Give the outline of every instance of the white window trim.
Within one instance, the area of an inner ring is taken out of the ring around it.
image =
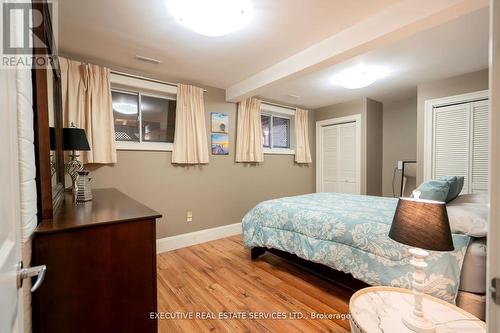
[[[266,113],[286,115],[291,116],[295,116],[295,110],[289,108],[281,107],[274,105],[267,104],[264,102],[262,102],[261,107],[261,111],[263,114]]]
[[[295,155],[295,153],[294,149],[280,148],[268,148],[264,147],[264,154],[275,155]]]
[[[115,141],[117,150],[131,150],[154,151],[173,151],[173,143],[153,142],[141,142],[119,141]]]
[[[293,127],[294,123],[295,110],[288,108],[267,104],[264,101],[261,105],[261,115],[268,116],[275,116],[288,119],[290,120],[290,148],[273,148],[263,147],[264,154],[275,155],[295,155],[295,151],[292,147],[294,146],[295,142],[294,135],[295,135]]]
[[[146,90],[156,92],[163,94],[173,95],[177,95],[177,88],[178,87],[157,82],[150,81],[137,78],[111,73],[110,79],[112,87],[117,86],[128,87],[134,89]]]
[[[458,104],[472,102],[489,98],[489,90],[482,90],[474,92],[427,100],[424,103],[424,138],[423,171],[423,181],[428,180],[432,177],[432,146],[433,124],[433,112],[434,108],[455,104]]]
[[[177,93],[177,87],[156,82],[154,82],[112,73],[111,76],[111,90],[117,92],[133,94],[139,93],[144,96],[148,96],[153,97],[174,100]],[[157,142],[147,142],[115,141],[117,151],[118,150],[133,151],[173,151],[173,143]],[[141,114],[139,114],[140,123],[139,125],[142,129],[142,123]]]

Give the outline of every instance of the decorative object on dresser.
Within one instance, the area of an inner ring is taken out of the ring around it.
[[[425,316],[422,301],[424,296],[425,280],[425,269],[427,266],[424,259],[430,254],[424,250],[443,251],[453,251],[454,247],[450,229],[446,207],[446,203],[434,201],[405,198],[400,198],[398,203],[389,234],[390,238],[400,243],[411,246],[410,252],[414,258],[409,262],[416,268],[413,276],[414,310],[401,318],[404,324],[414,332],[427,333],[435,332],[436,324]]]
[[[89,172],[87,171],[78,171],[78,174],[77,179],[75,183],[74,194],[74,198],[77,203],[85,202],[90,201],[94,198],[93,197],[89,182],[90,182]]]
[[[385,287],[369,287],[357,291],[351,298],[349,304],[351,331],[354,333],[370,333],[374,332],[397,333],[408,333],[414,332],[403,323],[402,318],[407,312],[412,310],[412,300],[413,296],[411,291],[403,288]],[[480,333],[486,332],[486,327],[485,323],[462,309],[447,302],[429,295],[423,295],[423,304],[428,310],[429,317],[435,324],[438,332],[457,332]]]
[[[74,127],[74,124],[72,122],[72,127],[68,128],[63,128],[63,151],[71,151],[69,156],[71,159],[65,166],[66,171],[72,180],[72,189],[74,189],[76,180],[78,176],[78,172],[83,170],[83,163],[76,158],[80,156],[76,154],[76,151],[91,150],[86,136],[85,130],[78,128]],[[56,144],[56,131],[54,127],[50,127],[50,140],[51,150],[55,150]]]
[[[47,267],[45,281],[33,295],[33,332],[49,333],[68,332],[157,332],[157,321],[150,318],[150,314],[157,311],[156,270],[156,233],[155,222],[161,215],[115,189],[95,189],[93,201],[74,205],[72,193],[66,192],[64,200],[52,221],[45,221],[39,224],[35,232],[33,243],[33,266],[43,262]]]
[[[66,151],[71,151],[70,155],[71,159],[66,165],[66,171],[70,176],[72,180],[73,191],[75,191],[75,186],[78,176],[78,172],[83,171],[83,166],[82,162],[78,160],[79,155],[75,152],[79,151],[90,150],[90,147],[87,139],[86,134],[84,129],[76,128],[72,122],[71,127],[63,129],[63,141],[64,145],[63,149]]]

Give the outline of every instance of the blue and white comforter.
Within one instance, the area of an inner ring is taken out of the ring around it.
[[[398,199],[390,198],[334,193],[317,193],[283,198],[262,202],[252,209],[243,219],[243,233],[245,246],[274,248],[294,254],[304,259],[323,264],[340,271],[351,274],[356,278],[370,284],[411,288],[413,268],[409,262],[411,256],[408,251],[409,247],[391,240],[388,235]],[[453,239],[455,250],[451,252],[431,252],[427,260],[427,293],[453,303],[458,291],[461,268],[469,240],[469,236],[454,234]]]

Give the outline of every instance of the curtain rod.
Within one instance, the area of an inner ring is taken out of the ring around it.
[[[111,70],[111,73],[118,75],[134,78],[135,78],[148,81],[177,87],[178,85],[177,83],[173,83],[171,82],[154,79],[138,75],[131,74],[114,70]],[[202,90],[205,92],[207,92],[206,88]]]
[[[292,110],[296,110],[296,107],[289,106],[281,104],[275,103],[264,101],[260,102],[263,104],[274,106],[275,106],[288,109]]]

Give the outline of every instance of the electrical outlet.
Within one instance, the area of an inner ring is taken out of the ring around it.
[[[192,222],[193,218],[193,214],[192,211],[187,211],[186,218],[186,222]]]

